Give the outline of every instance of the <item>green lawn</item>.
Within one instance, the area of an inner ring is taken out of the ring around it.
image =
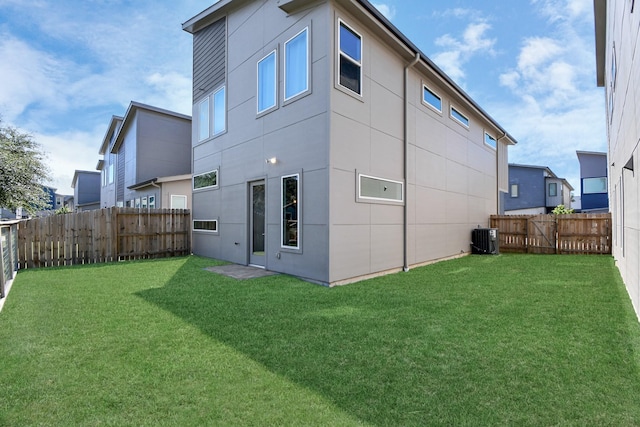
[[[640,328],[611,257],[602,256],[554,256],[504,255],[496,256],[471,256],[329,290],[282,275],[240,282],[203,270],[217,262],[197,257],[21,271],[18,275],[0,317],[0,425],[113,426],[284,425],[520,425],[640,425]]]

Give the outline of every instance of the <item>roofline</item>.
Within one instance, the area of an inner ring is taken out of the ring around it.
[[[75,170],[74,175],[71,186],[73,188],[75,188],[75,185],[78,177],[80,173],[85,173],[93,175],[100,175],[101,173],[97,171],[77,170]]]
[[[595,43],[596,67],[596,78],[598,87],[605,87],[605,74],[606,52],[606,42],[607,0],[593,0],[594,10]]]
[[[103,155],[107,152],[110,141],[109,135],[115,130],[118,121],[122,122],[123,118],[119,116],[113,115],[111,118],[109,125],[103,139],[101,146],[99,150],[99,155]]]
[[[123,131],[132,119],[136,110],[144,110],[149,111],[184,120],[192,121],[191,116],[186,115],[172,111],[149,105],[134,101],[131,101],[123,118],[122,123],[116,135],[114,145],[110,152],[113,154],[117,154],[117,152],[122,143],[122,139]]]
[[[420,55],[420,60],[440,78],[445,82],[467,102],[481,115],[485,117],[495,128],[504,134],[498,138],[508,138],[507,144],[512,145],[518,144],[516,139],[512,136],[494,119],[483,109],[461,88],[442,70],[437,66],[414,44],[396,27],[385,17],[367,0],[329,0],[344,4],[351,4],[358,7],[358,5],[371,15],[389,31],[399,42],[403,44],[412,55],[409,61]],[[217,16],[211,16],[218,12],[225,10],[232,3],[245,2],[249,0],[220,0],[202,12],[182,24],[183,30],[192,34],[214,22]],[[285,3],[280,0],[277,3]]]
[[[161,177],[157,177],[144,181],[137,183],[127,187],[128,189],[135,190],[139,189],[158,183],[173,182],[183,180],[190,180],[193,176],[190,174],[183,174],[181,175],[177,175]]]
[[[602,152],[586,151],[578,151],[577,149],[576,153],[578,156],[582,154],[583,155],[602,155],[606,156],[607,154],[606,152]]]

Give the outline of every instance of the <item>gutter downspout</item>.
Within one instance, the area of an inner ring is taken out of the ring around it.
[[[408,202],[407,198],[408,178],[408,163],[409,143],[408,139],[409,127],[408,119],[409,99],[409,69],[416,65],[420,61],[421,57],[418,51],[412,62],[407,65],[404,70],[404,152],[404,195],[403,218],[403,272],[409,272],[408,261]]]
[[[507,136],[506,132],[503,131],[503,135],[497,138],[496,145],[496,195],[497,199],[496,214],[501,216],[500,209],[501,204],[500,197],[501,196],[500,189],[500,159],[501,161],[500,152],[501,152],[500,147],[500,140]],[[508,163],[507,161],[507,176],[508,174]],[[510,191],[509,188],[509,183],[508,186],[508,191]]]

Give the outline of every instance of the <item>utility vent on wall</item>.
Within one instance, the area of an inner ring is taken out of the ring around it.
[[[473,230],[472,231],[472,239],[471,248],[473,254],[491,254],[495,255],[499,254],[499,250],[498,229],[492,228],[478,228]]]

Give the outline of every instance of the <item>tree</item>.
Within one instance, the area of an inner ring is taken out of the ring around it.
[[[30,213],[49,208],[49,200],[42,186],[46,181],[50,179],[49,170],[45,162],[45,157],[39,145],[30,134],[24,133],[11,126],[3,126],[0,121],[0,206],[9,209],[14,209],[21,207]]]

